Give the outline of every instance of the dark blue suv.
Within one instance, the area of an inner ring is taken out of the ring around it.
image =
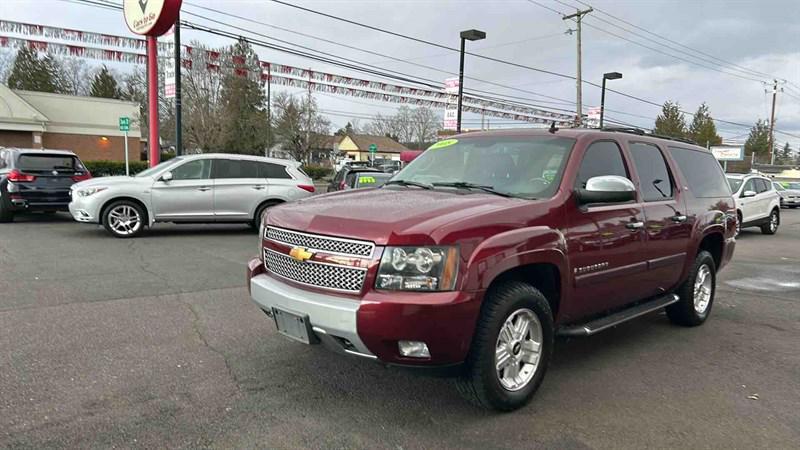
[[[0,148],[0,222],[11,222],[17,212],[46,212],[67,211],[70,200],[70,188],[74,183],[91,178],[91,174],[73,152],[61,150],[5,148]]]

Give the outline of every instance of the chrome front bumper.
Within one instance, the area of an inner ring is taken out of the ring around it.
[[[376,360],[375,355],[370,352],[361,340],[357,331],[357,315],[360,304],[358,301],[299,289],[264,274],[253,277],[250,281],[251,295],[253,301],[271,317],[273,307],[307,315],[313,331],[323,344],[335,351]]]

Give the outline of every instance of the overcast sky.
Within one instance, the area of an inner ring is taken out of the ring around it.
[[[586,2],[599,9],[585,17],[583,32],[583,78],[600,84],[603,72],[622,71],[623,79],[609,82],[609,87],[659,103],[669,99],[679,101],[685,110],[693,111],[705,101],[715,118],[752,125],[758,118],[768,118],[771,94],[760,81],[747,80],[718,70],[764,81],[775,77],[789,81],[778,95],[776,128],[799,137],[776,134],[777,142],[789,141],[796,149],[800,144],[800,0],[602,0]],[[305,1],[289,0],[301,6],[457,48],[461,29],[477,28],[487,33],[486,40],[467,44],[469,51],[573,76],[576,62],[575,35],[564,34],[575,22],[563,21],[557,13],[526,0],[471,0],[403,1],[333,0]],[[442,80],[458,72],[458,53],[372,31],[264,0],[184,0],[184,19],[199,23],[209,23],[188,13],[195,13],[319,50],[423,78]],[[509,86],[517,91],[469,79],[464,87],[524,98],[530,104],[575,109],[575,81],[467,56],[466,76]],[[0,3],[0,18],[112,34],[129,35],[120,12],[98,9],[57,0],[5,0]],[[391,114],[397,105],[325,94],[315,96],[335,127],[344,126],[349,115]],[[650,129],[660,108],[610,93],[605,98],[610,117]],[[199,9],[198,4],[404,60],[400,62]],[[367,78],[373,77],[266,49],[256,48],[263,60]],[[726,66],[709,56],[694,54],[672,42],[673,51],[641,37],[656,39],[634,25],[740,67]],[[182,40],[199,40],[215,47],[231,43],[223,38],[186,30]],[[550,9],[575,12],[564,4],[581,6],[576,0],[534,0]],[[717,124],[724,138],[741,139],[749,130],[737,126]],[[584,104],[599,105],[601,91],[593,86],[584,86]],[[708,67],[692,64],[621,39],[609,32]],[[477,126],[480,117],[466,113],[467,126]],[[511,126],[506,119],[495,119],[492,126]],[[748,68],[771,76],[741,72]],[[408,63],[430,66],[439,70],[426,69]],[[640,34],[636,36],[608,22]]]

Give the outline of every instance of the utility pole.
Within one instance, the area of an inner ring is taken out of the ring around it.
[[[588,9],[582,10],[578,10],[573,14],[563,16],[561,20],[567,20],[574,19],[577,24],[577,64],[576,87],[577,91],[576,108],[576,126],[581,126],[582,122],[582,57],[581,34],[582,27],[581,25],[583,16],[593,11],[593,8],[589,7]]]
[[[310,68],[308,70],[309,79],[308,77],[307,105],[307,112],[306,135],[306,141],[307,151],[305,156],[306,158],[306,163],[310,163],[311,144],[310,140],[311,134],[311,124],[312,88],[312,72]]]
[[[775,112],[778,80],[773,80],[772,104],[771,111],[770,125],[769,132],[769,141],[770,163],[773,166],[775,161],[774,146],[774,132]]]

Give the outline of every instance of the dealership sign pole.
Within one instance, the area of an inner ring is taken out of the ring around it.
[[[158,105],[158,90],[157,37],[165,33],[174,25],[181,7],[182,0],[124,0],[123,7],[125,20],[128,27],[133,33],[146,36],[147,46],[148,109],[149,153],[149,160],[151,168],[159,163],[160,151]]]
[[[124,132],[124,140],[125,160],[126,176],[130,176],[129,165],[128,135],[130,123],[130,117],[119,117],[119,129]]]

